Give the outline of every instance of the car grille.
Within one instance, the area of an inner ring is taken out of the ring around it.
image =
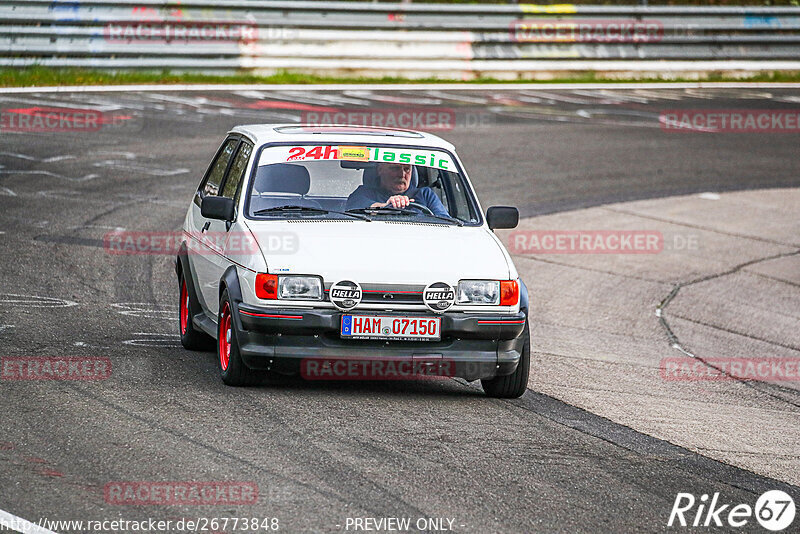
[[[389,304],[393,303],[404,304],[423,304],[422,292],[407,293],[399,292],[373,291],[365,290],[364,289],[362,301],[364,303],[384,303]]]
[[[369,284],[367,285],[362,285],[363,295],[361,303],[376,304],[423,304],[423,300],[422,293],[425,286],[405,285],[385,285]],[[325,288],[327,293],[330,286]]]

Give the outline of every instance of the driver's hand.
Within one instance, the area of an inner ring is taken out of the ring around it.
[[[407,208],[414,199],[409,199],[409,197],[404,195],[395,195],[390,197],[386,203],[382,206],[390,206],[396,208]]]

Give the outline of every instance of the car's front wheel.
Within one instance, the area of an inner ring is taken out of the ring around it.
[[[525,325],[522,335],[524,339],[523,348],[519,362],[515,371],[510,375],[481,380],[482,387],[488,396],[498,398],[517,398],[522,396],[526,390],[529,375],[530,359],[530,345],[529,324],[527,319]]]
[[[227,289],[221,295],[218,318],[218,329],[217,352],[222,379],[225,384],[231,386],[246,386],[258,384],[264,377],[263,371],[250,369],[244,363],[241,356],[233,322],[232,310]]]

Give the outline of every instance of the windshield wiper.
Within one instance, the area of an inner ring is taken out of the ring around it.
[[[282,205],[284,206],[279,206],[257,210],[252,214],[257,215],[265,214],[273,212],[308,212],[327,213],[328,211],[321,208],[316,208],[307,206],[293,205]]]
[[[385,206],[381,207],[374,207],[353,209],[347,210],[347,213],[359,213],[376,214],[383,213],[390,214],[422,216],[441,220],[455,224],[460,227],[463,226],[463,222],[455,218],[436,215],[407,208],[397,208],[389,206]]]
[[[450,216],[444,216],[434,215],[423,213],[422,215],[426,217],[430,217],[449,222],[453,223],[460,227],[461,227],[465,224],[460,220]]]
[[[309,213],[326,214],[330,213],[348,216],[370,222],[371,218],[358,214],[324,209],[307,206],[293,205],[285,205],[283,206],[279,206],[261,209],[253,212],[253,215],[263,215],[275,213]]]
[[[383,206],[381,207],[375,207],[361,208],[351,209],[347,210],[347,213],[371,213],[369,214],[386,213],[397,214],[416,215],[420,213],[418,211],[414,211],[406,208],[397,208],[389,206]]]

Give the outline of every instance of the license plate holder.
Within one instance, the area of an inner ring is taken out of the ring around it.
[[[441,317],[423,316],[377,315],[343,314],[341,319],[340,336],[345,339],[376,340],[414,341],[441,341]]]

